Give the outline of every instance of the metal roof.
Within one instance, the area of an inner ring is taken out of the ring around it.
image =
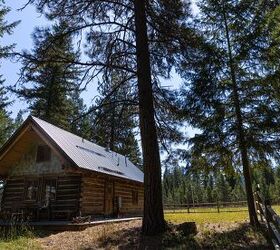
[[[71,133],[64,130],[38,118],[31,116],[30,118],[57,144],[78,167],[98,172],[132,180],[139,182],[143,182],[144,176],[143,172],[138,168],[126,157],[113,151],[109,151],[105,148],[91,142]]]

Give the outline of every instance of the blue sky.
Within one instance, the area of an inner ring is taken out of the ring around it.
[[[15,51],[19,52],[23,50],[31,50],[33,45],[32,36],[35,27],[42,27],[50,25],[50,22],[37,12],[34,6],[29,5],[22,10],[18,10],[26,3],[26,0],[20,0],[14,1],[10,0],[5,3],[11,9],[10,13],[6,16],[6,20],[10,23],[15,21],[20,20],[20,22],[14,30],[13,35],[5,35],[2,39],[1,43],[7,45],[16,43]],[[11,60],[6,60],[1,63],[0,73],[6,79],[5,84],[10,86],[15,84],[19,77],[19,71],[21,67],[21,63],[13,59],[9,59]],[[14,118],[20,109],[27,109],[27,104],[23,100],[19,100],[16,96],[11,96],[11,98],[14,102],[10,109]],[[94,96],[97,94],[96,89],[96,82],[90,85],[89,85],[87,90],[82,95],[87,105],[90,105]],[[27,116],[28,112],[24,115]]]
[[[19,20],[21,21],[14,31],[12,35],[5,35],[2,39],[1,43],[6,45],[15,43],[16,45],[15,51],[32,50],[32,33],[36,26],[46,26],[50,24],[43,16],[36,12],[35,6],[28,5],[24,10],[18,10],[23,7],[27,0],[6,0],[6,5],[11,8],[10,12],[6,17],[7,22],[13,22]],[[19,77],[19,71],[21,66],[20,62],[13,60],[6,60],[1,63],[0,73],[6,80],[5,85],[14,85],[17,81]],[[94,96],[97,94],[96,89],[96,82],[89,85],[87,90],[82,95],[87,105],[90,105]],[[25,102],[19,99],[12,95],[11,98],[14,102],[10,109],[12,112],[12,116],[15,117],[17,113],[20,109],[25,109],[27,106]],[[172,86],[176,85],[177,86],[180,84],[181,80],[175,73],[170,80],[164,81],[164,85]]]
[[[31,50],[33,45],[32,36],[31,36],[33,31],[36,26],[46,26],[50,24],[43,16],[36,12],[35,6],[28,5],[24,10],[18,10],[23,7],[27,0],[6,0],[6,5],[11,8],[10,12],[6,17],[7,22],[13,22],[19,20],[21,21],[17,27],[14,30],[13,34],[9,36],[7,34],[2,38],[1,43],[6,45],[15,43],[16,45],[15,51]],[[1,62],[0,72],[6,80],[5,85],[14,85],[17,81],[19,77],[19,72],[21,65],[20,63],[14,60],[6,60]],[[11,99],[15,102],[9,107],[13,117],[15,117],[20,109],[27,109],[27,104],[22,100],[20,100],[15,96],[10,95]],[[96,88],[96,81],[87,87],[89,88],[82,95],[86,104],[89,106],[92,102],[93,97],[97,95]],[[180,86],[181,80],[179,76],[173,73],[170,80],[165,80],[161,83],[166,86]],[[186,130],[189,134],[193,134],[194,132],[192,129],[188,128]],[[24,115],[27,116],[28,112]]]
[[[22,7],[26,0],[6,0],[6,5],[11,8],[10,12],[6,17],[7,22],[11,23],[12,22],[20,20],[21,21],[14,31],[12,35],[6,35],[2,38],[1,43],[7,45],[15,43],[16,45],[16,51],[20,51],[26,49],[30,49],[32,46],[32,40],[31,35],[35,26],[42,25],[46,25],[46,20],[40,14],[36,13],[35,9],[32,5],[27,7],[21,11],[17,10]],[[19,75],[19,70],[22,65],[14,60],[4,60],[1,64],[0,72],[6,80],[5,83],[7,85],[13,85],[17,82]],[[10,109],[12,111],[12,115],[15,116],[20,109],[26,108],[26,104],[22,101],[18,100],[15,96],[11,96],[11,98],[14,102]]]

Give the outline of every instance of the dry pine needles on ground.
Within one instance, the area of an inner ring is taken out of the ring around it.
[[[272,249],[262,234],[249,226],[248,223],[217,223],[201,224],[197,225],[198,233],[195,235],[185,235],[175,226],[170,226],[168,231],[163,235],[156,237],[141,237],[141,220],[115,224],[101,225],[77,232],[64,232],[43,236],[36,241],[41,245],[43,249],[62,250],[74,249],[77,250],[104,249],[166,249],[164,248],[173,249],[222,249]]]

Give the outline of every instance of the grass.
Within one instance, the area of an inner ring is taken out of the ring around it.
[[[197,223],[198,224],[212,223],[231,222],[244,222],[249,219],[248,218],[248,212],[246,208],[247,207],[236,207],[232,208],[222,208],[220,209],[220,213],[218,213],[216,208],[196,208],[194,214],[192,210],[191,209],[191,213],[187,213],[187,210],[179,210],[174,213],[174,211],[170,210],[165,212],[165,219],[170,222],[178,224],[187,221],[192,221]]]
[[[190,213],[208,213],[213,212],[211,213],[216,213],[218,212],[217,207],[202,207],[192,208],[192,207],[189,209]],[[245,206],[239,206],[235,207],[220,207],[219,210],[221,212],[229,212],[244,211],[246,210],[247,212],[247,207]],[[174,211],[176,212],[187,213],[187,209],[183,208],[185,209],[165,209],[165,212],[168,213],[173,213]]]
[[[172,210],[165,211],[165,219],[169,222],[178,224],[187,221],[192,221],[198,224],[213,223],[223,223],[244,222],[248,221],[249,217],[248,216],[248,212],[246,207],[236,207],[232,208],[221,208],[219,214],[216,208],[196,208],[194,213],[192,212],[187,214],[187,210],[176,210],[176,213]],[[280,205],[272,206],[279,215],[280,213]]]
[[[20,236],[20,237],[13,239],[7,239],[3,241],[0,242],[0,249],[3,250],[37,250],[42,249],[39,244],[40,243],[37,243],[33,237],[27,236]]]
[[[237,207],[233,208],[221,208],[219,214],[215,208],[195,208],[196,213],[187,213],[187,210],[178,210],[176,214],[171,210],[165,212],[165,219],[169,222],[175,224],[180,224],[186,222],[195,222],[198,230],[198,235],[186,236],[177,231],[167,233],[158,239],[151,238],[145,243],[141,237],[141,221],[131,222],[93,227],[79,232],[64,232],[47,235],[36,235],[27,230],[17,234],[12,234],[7,237],[3,237],[0,231],[0,250],[33,250],[48,249],[52,250],[85,249],[136,249],[143,244],[167,244],[168,249],[250,249],[270,249],[268,244],[260,232],[254,230],[248,224],[248,213],[245,207]],[[280,214],[280,205],[273,207],[278,214]],[[228,210],[236,212],[227,212]]]
[[[7,230],[0,228],[0,250],[4,249],[7,250],[37,250],[42,249],[40,245],[36,240],[34,235],[30,229],[23,226],[19,228],[17,228],[13,227]]]
[[[196,224],[212,223],[233,222],[244,222],[249,219],[248,218],[248,212],[246,211],[243,211],[239,212],[233,212],[207,213],[208,212],[200,213],[166,213],[165,215],[165,219],[170,222],[178,224],[187,221],[192,221],[198,223]]]
[[[261,232],[255,230],[245,223],[211,224],[202,224],[197,226],[197,233],[186,234],[174,225],[170,225],[170,228],[164,234],[152,237],[143,237],[141,234],[141,220],[127,222],[116,224],[101,225],[94,227],[88,228],[83,231],[75,232],[63,232],[43,237],[38,239],[44,250],[71,250],[100,249],[249,249],[253,250],[260,249],[260,250],[271,249],[268,243]]]

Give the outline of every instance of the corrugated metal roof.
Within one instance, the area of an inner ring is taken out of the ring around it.
[[[103,173],[140,182],[143,182],[144,176],[142,171],[138,168],[126,157],[113,151],[109,151],[102,147],[80,137],[64,130],[38,118],[31,116],[32,120],[43,130],[49,135],[52,139],[67,155],[78,167]]]

